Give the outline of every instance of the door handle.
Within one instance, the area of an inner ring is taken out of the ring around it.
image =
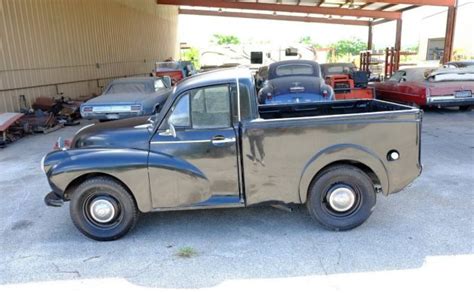
[[[235,137],[229,138],[227,138],[221,135],[215,135],[211,140],[212,144],[216,146],[220,146],[231,143],[235,143],[236,140]]]

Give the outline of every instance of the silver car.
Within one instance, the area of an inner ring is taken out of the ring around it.
[[[80,111],[83,118],[88,119],[97,119],[103,121],[134,117],[140,116],[151,115],[159,111],[162,105],[172,91],[171,83],[169,77],[142,77],[138,78],[123,78],[114,80],[108,84],[102,95],[92,99],[81,105]]]

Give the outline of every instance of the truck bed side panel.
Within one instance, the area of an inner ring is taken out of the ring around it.
[[[379,179],[384,193],[387,194],[399,191],[417,177],[421,171],[419,159],[419,149],[421,116],[418,110],[401,111],[299,118],[265,120],[261,119],[245,122],[242,129],[242,151],[246,201],[248,205],[269,201],[279,201],[287,203],[304,203],[311,180],[322,168],[334,162],[353,161],[361,163],[372,169]],[[392,150],[397,150],[400,154],[400,160],[388,162],[387,153]]]

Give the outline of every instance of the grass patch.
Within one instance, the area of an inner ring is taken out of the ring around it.
[[[194,248],[190,247],[181,247],[176,254],[178,257],[185,258],[190,258],[197,255],[197,251]]]

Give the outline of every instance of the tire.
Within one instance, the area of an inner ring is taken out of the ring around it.
[[[314,179],[309,190],[307,203],[307,207],[311,217],[328,230],[341,231],[353,229],[366,221],[372,213],[376,203],[376,195],[374,185],[372,181],[367,174],[360,169],[350,165],[339,165],[326,169]],[[337,194],[345,199],[352,199],[343,202],[344,204],[338,203],[337,198]]]
[[[84,235],[95,240],[104,241],[116,240],[129,232],[135,225],[138,219],[138,210],[135,202],[131,195],[121,184],[110,178],[104,177],[95,177],[87,180],[80,184],[74,191],[71,196],[70,207],[70,215],[74,224]],[[104,207],[113,207],[113,213],[101,215],[100,203]],[[92,211],[93,206],[98,206],[98,212],[94,215]]]
[[[467,106],[460,106],[459,109],[461,111],[468,111],[472,108],[471,107],[470,105],[465,105]]]

